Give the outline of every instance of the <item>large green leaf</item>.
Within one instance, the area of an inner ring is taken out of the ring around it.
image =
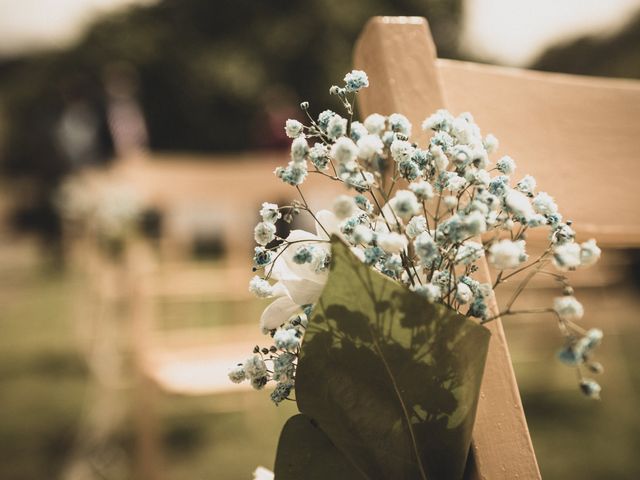
[[[359,473],[327,477],[337,479],[458,479],[462,477],[468,452],[490,333],[487,329],[443,306],[430,304],[420,296],[362,264],[339,239],[333,238],[331,271],[325,288],[313,312],[305,336],[296,375],[296,397],[300,411],[324,432],[330,441]],[[287,480],[301,477],[292,476],[276,468],[277,480]],[[277,455],[295,459],[296,452],[279,451]],[[298,443],[309,441],[300,433]],[[320,459],[328,453],[318,448]],[[312,478],[309,471],[304,478]]]

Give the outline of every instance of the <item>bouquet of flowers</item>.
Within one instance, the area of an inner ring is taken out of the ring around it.
[[[556,319],[564,340],[558,359],[577,370],[581,391],[591,398],[599,398],[600,386],[584,372],[600,373],[602,366],[593,360],[593,351],[603,336],[599,329],[584,330],[574,322],[583,316],[583,308],[567,281],[566,272],[594,264],[601,254],[594,239],[578,244],[570,221],[564,220],[552,196],[537,189],[535,179],[528,174],[514,183],[515,161],[506,155],[492,164],[489,157],[499,146],[494,135],[483,136],[469,112],[456,116],[442,109],[425,119],[421,128],[433,132],[427,146],[411,143],[412,124],[403,114],[369,115],[362,123],[353,120],[356,93],[369,85],[366,73],[355,70],[344,76],[345,85],[330,87],[346,112],[343,116],[328,109],[312,117],[307,101],[301,104],[309,125],[288,119],[284,131],[292,139],[290,163],[275,170],[276,177],[295,188],[300,198],[285,206],[264,202],[255,232],[254,276],[248,289],[261,298],[274,298],[259,320],[268,341],[228,374],[233,382],[249,381],[256,390],[275,383],[271,398],[276,405],[285,400],[295,400],[301,413],[289,419],[281,435],[275,466],[277,479],[352,478],[456,479],[463,476],[490,334],[484,325],[497,318],[517,314],[546,314]],[[557,279],[561,293],[550,306],[534,309],[517,309],[517,299],[532,278],[540,273]],[[344,184],[345,194],[336,197],[329,210],[312,211],[303,194],[302,185],[310,174]],[[277,237],[275,222],[306,214],[314,220],[317,231],[292,230],[286,238]],[[548,229],[548,246],[538,258],[530,259],[527,253],[527,232],[540,228]],[[488,308],[495,290],[508,280],[521,282],[500,312]],[[497,272],[493,284],[479,282],[473,277],[483,256]]]

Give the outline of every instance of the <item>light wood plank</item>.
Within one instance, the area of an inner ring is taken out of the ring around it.
[[[445,107],[442,85],[436,61],[436,51],[426,22],[423,18],[391,17],[375,17],[367,24],[359,39],[355,53],[355,67],[368,73],[371,86],[363,91],[360,98],[360,107],[363,116],[376,112],[383,114],[398,112],[405,114],[414,125],[413,140],[424,144],[428,136],[418,128],[423,119],[436,109]],[[492,335],[473,436],[473,457],[466,477],[472,479],[539,479],[540,475],[528,430],[501,322],[497,320],[491,326]],[[486,263],[480,273],[483,282],[489,279]]]

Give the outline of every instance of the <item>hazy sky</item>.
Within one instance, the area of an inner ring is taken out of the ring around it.
[[[596,31],[605,33],[620,27],[629,20],[636,11],[640,10],[640,0],[465,0],[465,25],[463,43],[468,49],[489,59],[494,59],[506,64],[521,65],[531,60],[549,44],[581,34]]]
[[[548,44],[561,39],[592,31],[605,31],[622,25],[634,11],[640,9],[640,0],[466,0],[464,42],[468,49],[487,58],[514,65],[525,64]],[[91,21],[102,13],[134,3],[152,3],[156,0],[0,0],[0,56],[42,47],[63,46],[77,38]]]

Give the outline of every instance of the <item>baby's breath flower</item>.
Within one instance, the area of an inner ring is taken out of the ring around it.
[[[313,252],[314,248],[312,246],[302,245],[297,248],[294,253],[292,257],[293,262],[300,265],[304,264],[309,263],[313,260]]]
[[[390,149],[392,157],[397,163],[404,160],[410,160],[413,154],[414,148],[409,141],[396,139],[392,143]]]
[[[581,266],[587,267],[592,265],[596,263],[601,255],[601,249],[597,245],[595,239],[591,239],[580,244],[580,260]]]
[[[426,181],[422,180],[417,182],[409,184],[409,189],[414,193],[418,200],[423,201],[429,200],[434,197],[433,187]]]
[[[439,250],[436,243],[429,233],[425,231],[417,236],[414,241],[414,248],[422,264],[426,265],[439,257]]]
[[[247,377],[246,373],[242,365],[238,365],[231,370],[228,375],[229,379],[234,383],[238,384],[245,380]]]
[[[394,113],[389,116],[388,120],[391,130],[397,133],[401,133],[407,137],[411,137],[411,132],[412,126],[407,117],[398,113]]]
[[[319,127],[324,131],[326,131],[328,124],[330,120],[333,116],[337,115],[336,113],[330,110],[325,110],[319,114],[317,124],[318,122]]]
[[[365,119],[364,124],[365,128],[367,129],[370,134],[379,135],[385,130],[386,121],[386,117],[376,113],[370,115]]]
[[[273,381],[281,382],[293,379],[295,372],[295,366],[294,362],[296,358],[295,354],[287,352],[283,352],[273,360]]]
[[[458,198],[452,195],[448,195],[448,196],[443,197],[443,203],[445,207],[449,210],[451,210],[455,209],[458,204]]]
[[[406,160],[401,160],[398,164],[398,171],[401,177],[409,181],[417,179],[420,174],[420,169],[417,163],[409,159],[404,159]]]
[[[433,131],[443,130],[448,131],[450,128],[453,121],[453,117],[448,111],[444,109],[440,109],[430,116],[425,119],[422,124],[422,129],[426,131],[427,130],[435,130]]]
[[[331,155],[338,163],[345,164],[355,160],[358,152],[358,149],[355,143],[350,139],[346,137],[339,137],[331,148]]]
[[[559,270],[564,271],[574,270],[581,265],[581,248],[579,244],[572,242],[568,242],[554,247],[553,252],[553,263]]]
[[[336,139],[345,135],[347,130],[347,119],[343,118],[336,114],[337,115],[332,116],[327,125],[327,134],[331,139]]]
[[[371,203],[366,197],[360,194],[359,194],[354,197],[356,204],[360,209],[369,214],[373,212],[373,207]]]
[[[512,175],[516,169],[516,164],[514,160],[509,156],[504,156],[496,162],[496,168],[502,173],[506,175]]]
[[[506,239],[504,239],[493,244],[489,249],[488,259],[490,264],[499,270],[516,268],[529,258],[525,252],[525,243],[523,240],[513,241]]]
[[[471,241],[467,241],[461,245],[456,254],[455,263],[461,263],[467,265],[471,264],[480,258],[484,255],[484,249],[481,243]]]
[[[527,175],[521,179],[516,185],[516,189],[523,193],[528,194],[533,194],[537,184],[535,178],[530,175]]]
[[[267,298],[273,296],[273,287],[265,280],[258,276],[254,276],[251,280],[249,284],[249,291],[256,296],[260,298]]]
[[[462,177],[451,171],[447,179],[446,188],[453,192],[458,192],[464,189],[467,185],[467,181]]]
[[[403,235],[399,234],[395,232],[390,232],[388,233],[382,233],[377,235],[377,240],[378,246],[382,248],[386,252],[391,254],[398,253],[402,252],[407,246],[407,238]]]
[[[261,222],[256,225],[254,232],[254,237],[256,242],[261,245],[265,245],[269,243],[275,239],[276,228],[273,223],[265,222]]]
[[[552,197],[545,192],[539,192],[535,197],[532,202],[533,208],[537,213],[545,215],[549,215],[557,213],[558,209],[557,205]]]
[[[601,386],[595,381],[591,379],[582,379],[580,382],[580,388],[583,393],[587,396],[594,399],[600,399]]]
[[[315,145],[310,149],[308,154],[311,161],[314,166],[319,170],[326,170],[329,162],[329,152],[327,148],[324,144],[319,143],[315,143]]]
[[[294,383],[291,381],[287,381],[278,383],[277,384],[274,390],[270,396],[271,399],[275,405],[279,405],[283,401],[288,398],[290,394],[294,387]]]
[[[532,206],[528,198],[524,194],[517,190],[509,188],[506,192],[504,199],[505,200],[505,204],[509,211],[519,218],[524,220],[525,222],[532,218],[535,214]]]
[[[422,233],[426,231],[427,223],[426,218],[422,215],[414,216],[407,224],[405,232],[410,239],[412,239],[416,237]]]
[[[353,241],[357,244],[361,244],[368,245],[373,241],[374,235],[373,231],[369,228],[361,224],[356,226],[353,232]]]
[[[314,248],[312,251],[311,267],[315,273],[320,273],[326,271],[330,265],[331,257],[330,253],[321,248]]]
[[[452,147],[449,153],[450,153],[453,162],[456,167],[462,168],[471,163],[472,154],[472,150],[467,145],[459,144]]]
[[[309,150],[308,144],[306,138],[301,135],[293,140],[291,147],[291,157],[294,162],[303,162]]]
[[[300,344],[300,338],[298,337],[298,333],[296,329],[292,328],[288,329],[278,329],[275,333],[273,337],[274,343],[277,348],[282,350],[289,351],[294,351]]]
[[[345,75],[344,79],[345,83],[345,90],[348,92],[356,92],[363,88],[369,87],[369,83],[367,75],[364,71],[357,70],[353,70],[353,71]]]
[[[273,203],[264,202],[261,209],[259,213],[264,221],[270,223],[274,223],[283,216],[279,211],[278,205]]]
[[[353,197],[346,195],[340,195],[334,200],[333,207],[333,211],[338,219],[345,219],[353,215],[357,208]]]
[[[556,227],[550,234],[550,238],[554,244],[561,244],[573,242],[575,235],[575,231],[571,228],[569,224],[565,223],[559,223]]]
[[[584,313],[583,305],[574,297],[569,295],[554,298],[554,310],[561,319],[566,320],[578,320],[583,317]]]
[[[368,135],[368,131],[363,124],[357,121],[351,123],[350,133],[350,137],[356,142],[358,142],[364,136]]]
[[[442,297],[442,291],[440,286],[432,283],[421,285],[417,285],[412,287],[415,292],[425,297],[430,303],[434,303]]]
[[[457,285],[455,299],[461,304],[465,304],[470,302],[473,296],[471,289],[465,283],[459,282]]]
[[[285,129],[286,135],[290,138],[296,138],[302,133],[303,129],[303,124],[297,120],[293,119],[288,119],[285,125]]]
[[[441,146],[432,144],[430,148],[430,152],[434,160],[434,164],[439,171],[445,171],[449,165],[449,161]]]
[[[487,153],[491,154],[495,152],[499,147],[499,142],[497,138],[492,134],[488,134],[484,139],[483,141],[483,145],[487,152]]]
[[[285,168],[281,167],[276,168],[274,172],[276,176],[286,183],[295,186],[302,184],[307,176],[308,172],[305,160],[300,162],[292,161]]]
[[[271,251],[267,250],[263,247],[255,247],[254,252],[253,262],[254,266],[258,267],[262,267],[270,263],[272,259],[272,255]]]
[[[381,155],[384,147],[383,143],[379,136],[371,134],[366,134],[357,141],[358,153],[358,157],[365,160],[369,160],[373,159],[377,155]]]
[[[246,360],[243,365],[243,368],[248,378],[253,379],[266,377],[267,373],[267,367],[263,359],[258,355],[253,355]]]
[[[393,210],[398,216],[404,220],[407,220],[418,213],[421,207],[414,193],[408,190],[398,190],[393,198],[389,202]]]

